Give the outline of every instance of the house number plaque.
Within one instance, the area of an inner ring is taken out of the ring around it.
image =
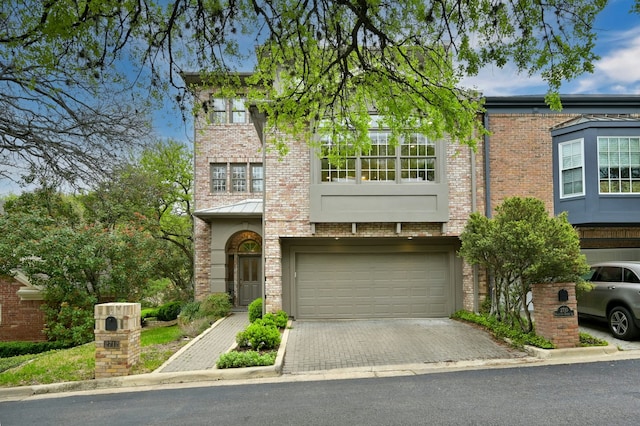
[[[119,349],[120,347],[120,341],[113,341],[108,340],[104,341],[104,348],[109,349]]]
[[[574,316],[574,311],[569,308],[569,307],[565,305],[561,305],[554,313],[554,317],[569,317]]]

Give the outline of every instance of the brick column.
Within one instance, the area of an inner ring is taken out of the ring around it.
[[[140,303],[108,303],[96,305],[94,309],[95,317],[95,343],[96,347],[95,358],[95,379],[116,376],[125,376],[130,374],[131,367],[139,361],[140,353],[140,340],[141,326],[140,322],[141,308]]]
[[[571,348],[579,346],[579,330],[577,314],[577,304],[575,292],[575,283],[545,283],[543,284],[534,284],[532,288],[534,309],[535,327],[536,334],[549,340],[558,348]]]

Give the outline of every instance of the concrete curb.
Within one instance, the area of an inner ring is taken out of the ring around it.
[[[540,359],[556,359],[565,358],[586,357],[590,357],[602,355],[610,355],[619,352],[618,348],[609,344],[608,346],[594,346],[573,348],[555,349],[544,349],[532,346],[525,346],[525,351],[530,355]]]
[[[202,370],[162,373],[159,368],[151,373],[118,377],[40,385],[36,385],[6,388],[0,388],[0,401],[22,399],[32,396],[56,393],[108,389],[112,388],[135,387],[182,383],[200,382],[226,380],[243,380],[276,377],[281,375],[286,349],[286,344],[292,322],[290,320],[284,331],[275,362],[273,366],[255,367],[231,369],[219,369],[215,368]],[[213,329],[217,323],[216,321],[209,330]],[[185,349],[187,345],[180,350]]]

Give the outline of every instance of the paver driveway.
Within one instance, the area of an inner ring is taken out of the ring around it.
[[[472,360],[483,359],[502,359],[528,356],[525,352],[519,351],[497,342],[488,333],[469,325],[449,319],[385,319],[383,320],[358,320],[294,321],[289,334],[283,369],[283,373],[288,374],[343,368]]]

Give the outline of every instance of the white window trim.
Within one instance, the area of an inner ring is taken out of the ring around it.
[[[559,185],[560,199],[566,199],[578,197],[585,196],[586,192],[585,171],[585,163],[584,142],[584,138],[577,139],[563,142],[558,144],[558,181]],[[574,193],[566,195],[564,194],[563,173],[564,170],[563,165],[563,152],[562,147],[566,145],[574,144],[575,143],[579,143],[581,152],[581,162],[580,169],[581,167],[582,190],[580,193]]]

